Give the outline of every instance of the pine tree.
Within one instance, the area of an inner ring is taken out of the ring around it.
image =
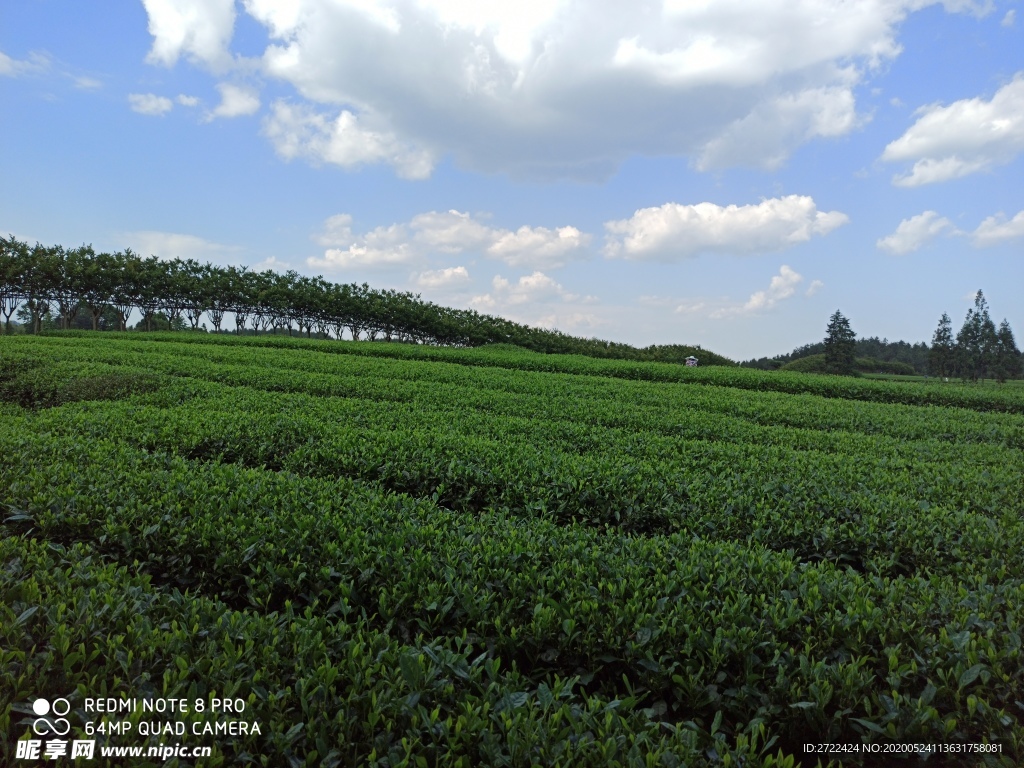
[[[996,340],[994,358],[992,369],[993,374],[999,382],[1004,382],[1009,378],[1019,376],[1024,365],[1024,360],[1016,345],[1014,337],[1008,321],[1004,318],[996,333]]]
[[[975,296],[974,308],[969,309],[964,323],[956,339],[956,353],[957,371],[961,378],[976,381],[984,378],[993,362],[996,349],[996,328],[990,317],[987,303],[980,289]]]
[[[931,348],[929,352],[929,369],[932,374],[939,377],[946,377],[953,373],[955,348],[952,331],[951,320],[947,314],[943,312],[937,328],[933,336]]]
[[[856,337],[850,326],[848,319],[838,310],[830,317],[825,340],[825,365],[828,372],[843,375],[854,375],[856,341]]]

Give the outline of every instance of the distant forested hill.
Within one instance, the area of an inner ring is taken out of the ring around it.
[[[928,372],[928,359],[929,345],[923,342],[912,344],[905,341],[892,341],[871,337],[856,340],[856,358],[868,358],[885,362],[896,362],[908,364],[919,374],[923,375]],[[765,370],[774,370],[796,360],[814,355],[824,354],[825,350],[824,342],[818,342],[798,347],[788,354],[743,361],[740,366]]]

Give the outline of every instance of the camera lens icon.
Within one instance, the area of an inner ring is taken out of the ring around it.
[[[53,735],[60,736],[67,735],[70,731],[70,723],[65,717],[70,711],[70,704],[68,700],[63,698],[55,699],[52,703],[45,699],[39,698],[32,703],[32,710],[38,717],[31,726],[35,734],[39,736]],[[51,713],[55,717],[48,717]]]

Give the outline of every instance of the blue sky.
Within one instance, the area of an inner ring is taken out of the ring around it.
[[[429,300],[629,344],[694,343],[738,359],[781,353],[822,338],[828,316],[838,307],[861,336],[928,341],[943,311],[959,326],[977,288],[985,290],[996,322],[1004,318],[1024,337],[1024,10],[1012,2],[864,0],[853,4],[818,0],[669,0],[637,3],[438,0],[146,0],[140,3],[0,0],[0,230],[28,240],[273,268],[417,292]]]

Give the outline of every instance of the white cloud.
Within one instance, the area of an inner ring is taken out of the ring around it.
[[[76,88],[83,90],[96,90],[102,87],[102,82],[94,78],[86,76],[71,76]]]
[[[767,288],[753,292],[746,301],[741,302],[725,297],[694,297],[675,302],[674,313],[696,317],[705,317],[716,320],[734,317],[756,315],[772,309],[795,295],[805,278],[787,265],[782,265],[778,273],[772,277]],[[813,280],[803,294],[806,297],[813,296],[825,286],[821,280]]]
[[[798,286],[803,280],[802,276],[786,265],[781,265],[779,274],[772,277],[768,290],[756,291],[742,307],[738,309],[738,313],[750,313],[773,308],[778,303],[794,295]],[[712,313],[712,317],[722,316],[722,312]]]
[[[322,232],[313,238],[319,245],[341,247],[350,245],[355,239],[351,229],[352,215],[342,213],[334,215],[325,220]]]
[[[893,233],[876,241],[876,247],[895,255],[904,255],[917,250],[943,233],[955,234],[957,230],[951,221],[934,211],[929,210],[910,218],[902,220]]]
[[[975,246],[982,247],[997,245],[1010,240],[1024,237],[1024,209],[1008,221],[1003,214],[986,218],[972,234],[972,239]]]
[[[162,116],[173,108],[173,102],[168,98],[149,93],[150,94],[129,94],[128,99],[130,107],[133,111],[145,115]]]
[[[176,99],[179,104],[186,107],[196,107],[199,103],[198,97],[183,94],[179,94]]]
[[[0,76],[18,77],[22,75],[40,73],[50,68],[50,58],[44,54],[35,52],[29,54],[28,58],[23,60],[13,59],[0,51]]]
[[[252,271],[260,272],[270,270],[278,272],[284,272],[293,268],[291,264],[274,256],[270,256],[262,260],[251,265]]]
[[[287,160],[300,157],[316,163],[330,163],[350,170],[365,164],[387,162],[394,167],[400,177],[412,179],[428,178],[434,166],[434,159],[431,153],[401,141],[389,130],[376,130],[349,110],[343,110],[336,118],[332,119],[308,107],[279,100],[272,105],[271,114],[264,122],[264,132],[270,139],[279,155]]]
[[[756,205],[722,206],[707,202],[691,205],[667,203],[659,207],[640,209],[629,219],[605,222],[608,234],[605,252],[610,257],[672,261],[710,251],[740,254],[776,251],[810,239],[813,235],[824,235],[849,221],[846,215],[838,211],[820,212],[811,196],[790,196],[767,199]]]
[[[125,240],[133,250],[145,257],[154,255],[162,259],[195,259],[199,261],[224,258],[241,250],[238,246],[226,245],[207,240],[193,235],[158,231],[134,231],[120,234],[119,238]]]
[[[236,14],[234,0],[142,0],[148,15],[148,29],[153,38],[153,45],[147,57],[148,62],[171,67],[182,56],[220,72],[232,62],[228,49],[232,37]]]
[[[849,86],[832,86],[785,94],[757,105],[750,113],[726,126],[722,132],[703,147],[696,164],[698,169],[706,170],[737,165],[759,166],[769,169],[780,167],[794,148],[812,138],[838,136],[847,133],[862,121],[857,116],[853,94]]]
[[[560,329],[564,332],[587,335],[593,332],[596,328],[613,326],[622,320],[618,312],[609,312],[609,308],[588,307],[598,302],[596,298],[573,293],[548,275],[538,270],[514,280],[508,279],[498,275],[493,278],[490,292],[471,298],[469,305],[478,311],[493,314],[536,327]]]
[[[471,214],[452,210],[444,212],[433,211],[415,216],[411,222],[411,226],[420,242],[442,252],[457,253],[467,249],[483,249],[494,241],[494,230],[473,218]]]
[[[562,285],[547,275],[539,271],[535,271],[531,274],[522,277],[514,283],[500,276],[495,276],[492,282],[493,293],[504,303],[513,305],[555,299],[566,301],[574,301],[580,297],[565,290]]]
[[[490,227],[470,214],[452,210],[444,212],[431,212],[418,215],[411,220],[410,225],[418,241],[439,251],[457,253],[467,250],[478,250],[511,266],[540,267],[554,268],[579,255],[583,247],[589,243],[590,236],[571,226],[553,228],[522,226],[514,231]]]
[[[692,301],[685,301],[679,304],[675,307],[674,312],[678,314],[702,314],[709,306],[708,302],[704,300],[694,300]]]
[[[581,336],[590,334],[600,328],[614,328],[616,324],[607,317],[594,312],[585,312],[560,310],[537,316],[533,321],[523,321],[530,325],[541,328],[556,329],[563,332]]]
[[[309,111],[301,115],[307,134],[319,135],[313,146],[285,155],[352,168],[367,162],[391,162],[402,176],[418,178],[431,174],[436,158],[448,153],[470,168],[529,176],[606,177],[629,154],[686,155],[704,169],[738,164],[776,167],[803,141],[846,134],[862,122],[856,108],[853,88],[901,52],[895,35],[904,17],[936,0],[861,0],[855,3],[724,0],[715,3],[674,0],[637,6],[607,0],[551,0],[547,2],[443,0],[242,0],[246,12],[267,29],[272,41],[261,56],[264,73],[292,84],[304,98],[330,112]],[[144,0],[154,41],[149,61],[170,65],[183,56],[212,69],[227,67],[235,13],[233,0]],[[944,0],[946,11],[983,14],[992,4]],[[280,126],[267,134],[295,148],[298,126]]]
[[[881,155],[884,161],[915,161],[910,173],[894,177],[893,182],[899,186],[911,187],[959,178],[1009,162],[1024,149],[1024,73],[1018,73],[1012,81],[999,89],[989,102],[980,97],[960,100],[946,106],[935,104],[918,109],[918,119],[902,136],[889,144]]]
[[[306,263],[313,267],[334,271],[339,271],[377,267],[389,267],[412,264],[421,260],[421,256],[409,241],[408,230],[404,225],[396,224],[386,227],[382,226],[374,229],[358,238],[354,238],[344,247],[330,248],[325,251],[323,258],[309,258]],[[340,234],[339,229],[336,221],[335,234]],[[330,221],[339,217],[331,217]]]
[[[433,211],[416,215],[407,223],[398,223],[376,229],[363,235],[353,234],[351,215],[339,214],[326,219],[322,232],[314,238],[319,244],[333,248],[333,255],[322,260],[311,259],[309,264],[319,266],[356,266],[407,264],[424,260],[429,253],[456,254],[470,252],[500,260],[512,266],[544,267],[551,268],[563,265],[571,258],[581,256],[590,236],[571,226],[554,228],[522,226],[516,231],[490,227],[481,220],[485,216],[451,210],[443,212]]]
[[[538,270],[513,281],[498,275],[493,278],[491,289],[488,293],[472,298],[469,303],[472,308],[485,313],[496,314],[520,322],[540,327],[580,330],[602,324],[598,315],[592,312],[582,312],[577,309],[568,312],[565,308],[596,301],[595,297],[583,297],[569,291],[551,277]]]
[[[549,267],[561,266],[572,254],[577,252],[590,241],[590,236],[571,226],[560,227],[556,229],[523,226],[514,232],[506,231],[494,233],[494,241],[487,249],[488,254],[512,266],[528,266],[545,265]]]
[[[0,52],[0,75],[9,76],[14,76],[17,71],[16,62],[11,58],[2,52]]]
[[[1015,20],[1015,9],[1009,9],[1001,21],[1001,26],[1008,28],[1014,26]]]
[[[554,228],[522,226],[515,231],[490,227],[468,213],[450,210],[446,212],[431,212],[415,216],[410,223],[416,241],[432,249],[450,253],[459,253],[467,250],[478,251],[491,258],[497,259],[511,266],[540,267],[552,268],[564,265],[568,261],[583,254],[582,250],[591,237],[572,226]]]
[[[426,271],[414,276],[415,285],[425,288],[445,288],[465,284],[471,279],[468,270],[462,266]]]
[[[226,83],[220,83],[216,85],[221,95],[221,103],[205,117],[207,121],[219,118],[230,118],[249,115],[253,114],[259,110],[260,102],[257,92],[253,89]]]

